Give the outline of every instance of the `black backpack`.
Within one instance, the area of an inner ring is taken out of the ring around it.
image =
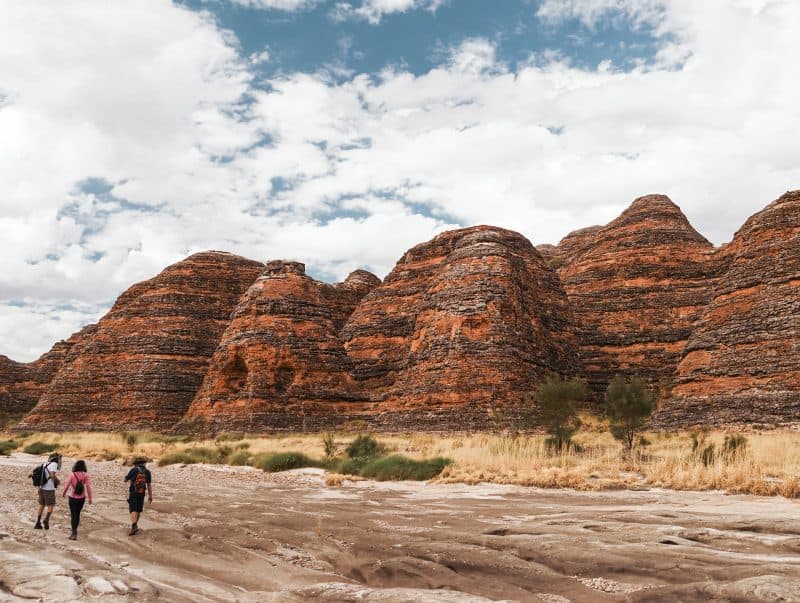
[[[136,475],[133,480],[133,488],[135,493],[141,495],[145,494],[146,490],[147,480],[146,471],[141,467],[137,467],[138,471]]]
[[[84,494],[84,482],[79,479],[77,475],[75,475],[76,482],[73,488],[73,494],[80,496]]]
[[[44,485],[49,479],[46,475],[46,470],[44,464],[42,464],[33,469],[31,475],[33,486],[40,487]]]

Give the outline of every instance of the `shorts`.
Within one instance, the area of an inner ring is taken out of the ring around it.
[[[143,511],[145,498],[145,493],[140,494],[134,493],[129,493],[128,504],[129,502],[129,512],[133,513],[134,512],[140,513]]]
[[[55,490],[48,490],[38,489],[38,501],[41,506],[55,506]]]

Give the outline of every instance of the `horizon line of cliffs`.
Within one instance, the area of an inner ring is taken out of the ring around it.
[[[18,363],[0,355],[0,414],[22,419],[15,429],[57,430],[264,431],[333,429],[355,423],[374,430],[480,430],[492,427],[497,412],[513,417],[546,375],[585,378],[596,405],[613,375],[641,376],[661,397],[652,426],[664,429],[739,424],[770,426],[800,423],[800,192],[792,190],[747,220],[728,244],[716,248],[691,226],[681,210],[664,195],[638,197],[615,221],[569,233],[558,245],[536,246],[515,231],[482,225],[446,232],[407,251],[383,281],[360,269],[338,284],[326,284],[307,276],[302,263],[279,260],[264,264],[224,252],[198,252],[125,291],[103,318],[59,343],[34,363]]]

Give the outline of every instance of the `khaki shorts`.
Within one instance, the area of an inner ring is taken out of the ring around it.
[[[40,506],[55,506],[55,490],[48,490],[38,489],[38,498]]]

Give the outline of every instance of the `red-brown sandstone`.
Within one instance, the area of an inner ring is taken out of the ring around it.
[[[589,385],[597,399],[601,399],[608,383],[614,375],[641,376],[653,387],[667,388],[696,320],[700,317],[710,299],[719,269],[712,245],[693,228],[678,207],[664,195],[648,195],[637,199],[617,218],[602,228],[595,227],[572,233],[562,241],[564,264],[559,271],[579,327],[580,349]]]
[[[180,429],[275,430],[297,430],[314,429],[339,424],[355,412],[362,411],[368,398],[351,376],[352,366],[339,337],[341,329],[361,299],[381,281],[363,269],[353,273],[342,283],[332,285],[320,282],[306,275],[304,264],[281,260],[268,263],[264,272],[242,297],[211,361],[207,375]]]
[[[207,252],[196,254],[167,268],[154,278],[132,286],[118,298],[114,305],[85,338],[73,346],[37,404],[18,427],[53,430],[90,429],[114,430],[127,429],[169,429],[183,416],[201,383],[209,360],[239,298],[263,269],[263,264],[223,252]]]
[[[57,342],[51,349],[35,361],[27,363],[16,362],[0,354],[0,416],[9,419],[19,419],[34,407],[72,348],[92,331],[93,326],[89,326],[74,334],[66,340]]]
[[[527,239],[517,233],[499,228],[481,226],[447,232],[408,251],[380,286],[371,292],[356,309],[342,332],[345,348],[353,363],[354,376],[379,404],[372,423],[389,428],[440,429],[487,428],[494,410],[506,412],[522,404],[547,374],[576,375],[580,369],[571,311],[558,278]]]
[[[671,399],[661,408],[655,419],[656,424],[669,427],[733,424],[780,424],[800,422],[800,190],[787,193],[747,220],[724,251],[729,267],[719,283],[713,297],[687,344],[678,367]]]

